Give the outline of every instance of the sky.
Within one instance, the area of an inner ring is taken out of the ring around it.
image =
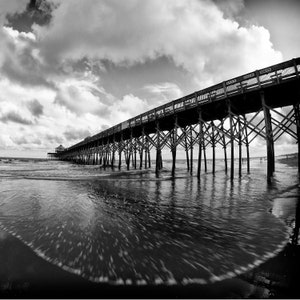
[[[292,0],[281,1],[277,0],[127,0],[41,0],[32,1],[20,0],[0,0],[0,156],[43,157],[60,144],[68,147],[89,136],[157,106],[230,78],[299,56],[300,42],[300,1]],[[288,138],[281,144],[281,151],[291,150]]]

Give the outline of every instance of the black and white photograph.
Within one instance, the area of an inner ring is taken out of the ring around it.
[[[0,299],[36,299],[231,299],[300,298],[300,33],[300,0],[0,0]]]

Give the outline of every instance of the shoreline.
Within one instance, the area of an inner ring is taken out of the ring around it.
[[[77,275],[69,273],[37,256],[31,249],[16,238],[0,229],[0,294],[2,298],[27,298],[31,297],[38,298],[274,298],[300,298],[300,292],[298,285],[300,274],[298,267],[300,260],[300,247],[288,244],[281,252],[261,265],[241,275],[211,284],[201,285],[196,284],[168,286],[162,285],[133,286],[113,285],[102,283],[93,283]]]

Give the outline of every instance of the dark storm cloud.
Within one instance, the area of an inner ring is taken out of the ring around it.
[[[6,123],[10,122],[17,123],[25,125],[32,125],[33,123],[32,121],[22,117],[17,112],[11,111],[3,115],[2,116],[0,119],[2,122]]]
[[[39,101],[35,99],[33,100],[28,103],[27,102],[27,106],[29,110],[32,114],[33,116],[38,117],[42,115],[43,113],[43,105],[41,105]]]
[[[32,30],[32,24],[46,25],[50,22],[51,18],[51,12],[53,5],[53,3],[42,0],[31,0],[28,4],[26,10],[21,13],[15,13],[11,15],[8,15],[7,19],[8,25],[15,29],[19,31],[28,32]]]
[[[70,129],[64,132],[64,136],[65,136],[67,140],[73,140],[82,139],[86,137],[91,135],[89,131],[87,130],[80,130]]]

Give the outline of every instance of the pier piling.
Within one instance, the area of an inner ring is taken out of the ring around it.
[[[267,180],[270,184],[272,175],[273,175],[275,162],[274,149],[274,145],[272,128],[272,124],[270,111],[266,104],[265,98],[265,94],[262,90],[260,93],[262,105],[264,113],[265,129],[266,136],[267,152]]]

